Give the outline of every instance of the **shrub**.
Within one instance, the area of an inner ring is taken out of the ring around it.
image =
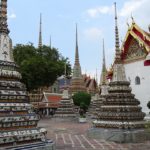
[[[147,104],[147,106],[150,110],[150,100]]]
[[[80,111],[79,112],[82,117],[86,112],[90,104],[91,100],[91,95],[85,92],[77,92],[79,93],[75,93],[72,98],[73,98],[73,101],[75,105],[80,107]]]

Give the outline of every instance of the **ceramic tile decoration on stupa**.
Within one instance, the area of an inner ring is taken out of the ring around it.
[[[64,89],[62,99],[60,101],[59,107],[57,109],[54,116],[57,117],[75,117],[75,115],[73,107],[73,103],[71,97],[70,97],[67,89]]]
[[[100,79],[100,84],[99,88],[100,86],[100,91],[98,95],[96,97],[94,101],[93,100],[95,107],[96,105],[95,110],[96,111],[93,111],[94,118],[97,118],[98,120],[97,116],[98,118],[98,114],[101,110],[101,106],[103,101],[108,93],[108,87],[107,72],[106,66],[105,55],[105,51],[104,42],[104,38],[103,40],[103,58],[102,69]]]
[[[55,114],[55,117],[75,117],[74,109],[73,108],[73,102],[70,96],[69,95],[67,83],[66,72],[66,64],[65,67],[65,76],[64,80],[65,84],[64,82],[64,87],[63,91],[62,98],[60,101],[59,109],[58,107]]]
[[[73,74],[70,87],[70,92],[73,94],[80,91],[84,91],[85,92],[86,90],[86,86],[85,88],[84,82],[81,71],[81,68],[79,60],[78,44],[78,39],[77,28],[77,24],[76,27],[76,41],[75,56],[75,62],[73,70]]]
[[[5,149],[9,149],[13,150],[17,149],[21,150],[22,149],[29,149],[27,150],[34,149],[38,150],[42,149],[45,150],[45,149],[49,150],[54,149],[54,145],[53,141],[49,140],[46,139],[46,135],[47,131],[43,128],[37,127],[37,124],[39,120],[39,116],[34,113],[32,109],[32,105],[30,105],[24,84],[20,82],[21,76],[22,75],[18,72],[19,68],[15,63],[13,59],[12,46],[12,42],[9,36],[9,32],[7,22],[7,0],[0,0],[0,148]]]
[[[115,48],[115,60],[113,68],[113,78],[111,82],[109,84],[108,94],[102,104],[101,109],[98,116],[100,120],[97,120],[93,121],[93,129],[89,130],[89,136],[97,136],[106,140],[114,141],[119,142],[143,142],[141,141],[146,140],[149,138],[147,132],[146,133],[144,129],[145,123],[144,119],[145,113],[141,112],[141,107],[139,106],[140,102],[134,97],[135,95],[131,93],[130,83],[128,80],[127,82],[124,66],[121,59],[121,54],[119,44],[119,37],[118,30],[117,21],[116,2],[115,5],[115,36],[116,34],[115,41],[116,41]]]
[[[99,108],[101,101],[99,99],[99,93],[97,93],[93,96],[92,96],[90,105],[88,109],[88,111],[92,119],[96,119],[96,114],[97,110],[96,112],[97,108]]]

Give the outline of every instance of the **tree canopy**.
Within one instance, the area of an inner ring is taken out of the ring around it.
[[[90,104],[91,100],[91,95],[85,92],[78,92],[76,93],[72,96],[73,100],[73,101],[75,105],[80,107],[80,109],[83,109],[86,113],[86,111],[88,108]]]
[[[150,110],[150,100],[147,104],[147,106]]]
[[[65,70],[65,66],[66,64],[67,75],[70,75],[71,73],[71,66],[69,61],[68,58],[64,58],[58,51],[59,50],[55,48],[51,48],[47,46],[44,46],[40,48],[35,48],[32,43],[30,43],[26,45],[18,44],[14,47],[13,52],[15,62],[20,66],[20,72],[22,75],[22,82],[26,84],[27,88],[28,92],[29,91],[40,88],[41,87],[50,86],[56,81],[57,77],[63,75]]]

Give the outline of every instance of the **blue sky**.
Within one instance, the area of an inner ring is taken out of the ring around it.
[[[106,59],[107,67],[109,67],[113,60],[114,56],[114,45],[115,41],[114,28],[114,10],[113,5],[114,1],[110,0],[8,0],[8,12],[10,35],[13,41],[13,46],[17,43],[26,44],[31,41],[36,47],[38,44],[39,22],[40,13],[42,13],[42,20],[43,44],[49,45],[50,41],[50,35],[52,38],[52,46],[58,48],[62,55],[69,58],[73,67],[74,62],[75,40],[75,23],[79,24],[78,25],[79,53],[80,57],[80,62],[82,69],[83,74],[86,71],[87,74],[91,74],[93,77],[96,72],[96,67],[98,72],[98,79],[101,71],[102,61],[102,39],[105,38],[105,43]],[[127,22],[131,23],[131,13],[132,13],[136,23],[142,28],[148,31],[147,27],[150,23],[150,17],[149,19],[150,9],[150,0],[116,0],[117,3],[120,40],[123,40],[126,32],[127,32]]]

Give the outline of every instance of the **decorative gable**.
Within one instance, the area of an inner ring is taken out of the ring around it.
[[[145,58],[147,54],[147,53],[144,47],[140,45],[139,44],[136,39],[132,38],[128,47],[128,51],[127,49],[125,60],[123,61],[128,62],[129,62],[141,59],[145,59]]]
[[[134,22],[133,21],[131,27],[129,27],[125,37],[125,39],[121,48],[122,52],[121,54],[122,58],[122,60],[125,62],[123,63],[127,63],[134,62],[140,60],[144,60],[150,51],[150,34],[147,32],[143,30]]]

